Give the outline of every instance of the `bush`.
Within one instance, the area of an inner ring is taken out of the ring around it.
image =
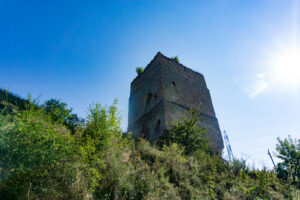
[[[283,161],[279,163],[278,163],[277,167],[278,177],[291,183],[295,185],[300,189],[300,138],[299,140],[295,139],[292,139],[289,135],[289,137],[282,140],[279,138],[277,138],[278,142],[277,146],[276,144],[277,157]]]
[[[191,107],[189,111],[183,116],[181,121],[171,123],[170,126],[170,131],[168,131],[165,135],[161,137],[159,143],[169,145],[173,143],[176,143],[184,147],[185,154],[189,155],[190,154],[194,152],[199,150],[203,151],[207,153],[212,153],[212,149],[210,147],[209,138],[208,138],[206,130],[204,128],[200,128],[196,125],[201,120],[199,107],[195,109]]]
[[[179,63],[179,59],[178,56],[174,56],[176,57],[171,57],[171,59],[178,63]]]
[[[1,182],[0,189],[0,199],[50,199],[55,196],[59,199],[72,197],[74,199],[79,199],[88,193],[86,185],[82,180],[82,175],[78,170],[75,156],[75,141],[63,124],[53,122],[50,116],[43,110],[29,103],[26,109],[21,111],[16,112],[9,115],[0,115],[1,126],[0,127],[0,178]]]
[[[72,109],[67,108],[67,104],[59,100],[53,99],[49,99],[51,100],[48,100],[41,106],[46,112],[50,114],[51,117],[54,122],[62,123],[70,130],[72,134],[75,134],[76,129],[84,123],[84,120],[79,118],[77,115],[77,114],[72,113]]]
[[[139,75],[143,73],[144,69],[141,67],[137,67],[136,69],[136,73]]]
[[[194,125],[199,121],[197,110],[190,109],[191,116],[180,122],[173,124],[170,134],[159,147],[142,139],[135,140],[128,134],[123,137],[117,107],[117,100],[109,107],[97,103],[90,106],[85,124],[81,126],[72,134],[63,121],[54,119],[51,113],[30,103],[24,110],[16,110],[11,113],[0,116],[0,199],[155,199],[292,199],[298,197],[300,192],[288,183],[277,178],[276,174],[265,169],[260,171],[248,168],[245,160],[236,160],[232,163],[228,163],[219,156],[210,153],[203,130]]]

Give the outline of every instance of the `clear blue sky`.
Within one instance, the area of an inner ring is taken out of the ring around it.
[[[5,88],[24,97],[29,93],[34,97],[40,96],[41,101],[51,98],[62,99],[83,118],[89,105],[94,102],[110,105],[116,96],[119,100],[119,105],[123,119],[123,130],[127,128],[128,101],[131,81],[136,77],[135,68],[139,66],[145,67],[159,50],[167,56],[179,56],[180,62],[204,75],[211,93],[214,106],[222,130],[226,130],[229,136],[234,154],[238,157],[242,155],[255,163],[259,167],[263,163],[270,167],[270,160],[267,154],[267,149],[274,151],[277,136],[285,137],[289,134],[300,139],[300,63],[299,58],[300,38],[300,3],[295,0],[253,0],[249,1],[235,0],[204,1],[194,0],[160,0],[84,1],[26,1],[0,0],[0,87]]]

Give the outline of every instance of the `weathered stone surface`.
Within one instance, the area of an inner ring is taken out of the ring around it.
[[[196,107],[200,105],[200,109],[202,118],[198,125],[206,129],[210,138],[211,145],[216,152],[221,152],[223,148],[223,141],[217,118],[216,118],[209,91],[207,88],[203,75],[190,69],[175,61],[166,57],[159,52],[145,69],[143,73],[138,76],[132,81],[129,104],[128,132],[132,132],[133,136],[138,137],[143,137],[149,141],[154,142],[168,130],[168,122],[181,119],[181,115],[191,107]]]

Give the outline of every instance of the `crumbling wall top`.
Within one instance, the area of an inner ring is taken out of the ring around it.
[[[134,78],[135,79],[131,82],[131,86],[135,87],[134,86],[139,84],[145,79],[146,79],[149,74],[149,70],[154,67],[158,65],[157,64],[161,63],[166,66],[184,75],[188,78],[192,80],[204,80],[204,76],[200,73],[193,70],[187,67],[182,64],[177,62],[173,59],[169,58],[165,56],[160,52],[159,51],[156,55],[146,67],[145,66],[144,72]]]

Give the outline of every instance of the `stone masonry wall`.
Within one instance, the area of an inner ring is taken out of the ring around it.
[[[162,84],[162,76],[161,69],[157,60],[153,60],[148,66],[143,73],[134,80],[131,85],[131,90],[129,102],[128,131],[132,132],[134,136],[140,136],[153,142],[155,141],[155,135],[165,128],[164,119],[163,95]]]
[[[170,121],[181,119],[181,115],[191,107],[195,107],[200,106],[202,118],[198,125],[205,128],[210,138],[211,146],[219,153],[223,148],[223,142],[221,133],[213,107],[209,91],[206,86],[205,80],[203,75],[190,69],[175,61],[164,56],[159,52],[145,69],[145,71],[135,79],[133,81],[131,85],[131,90],[129,102],[129,118],[128,131],[132,132],[134,136],[140,136],[154,142],[168,129],[168,125]]]

